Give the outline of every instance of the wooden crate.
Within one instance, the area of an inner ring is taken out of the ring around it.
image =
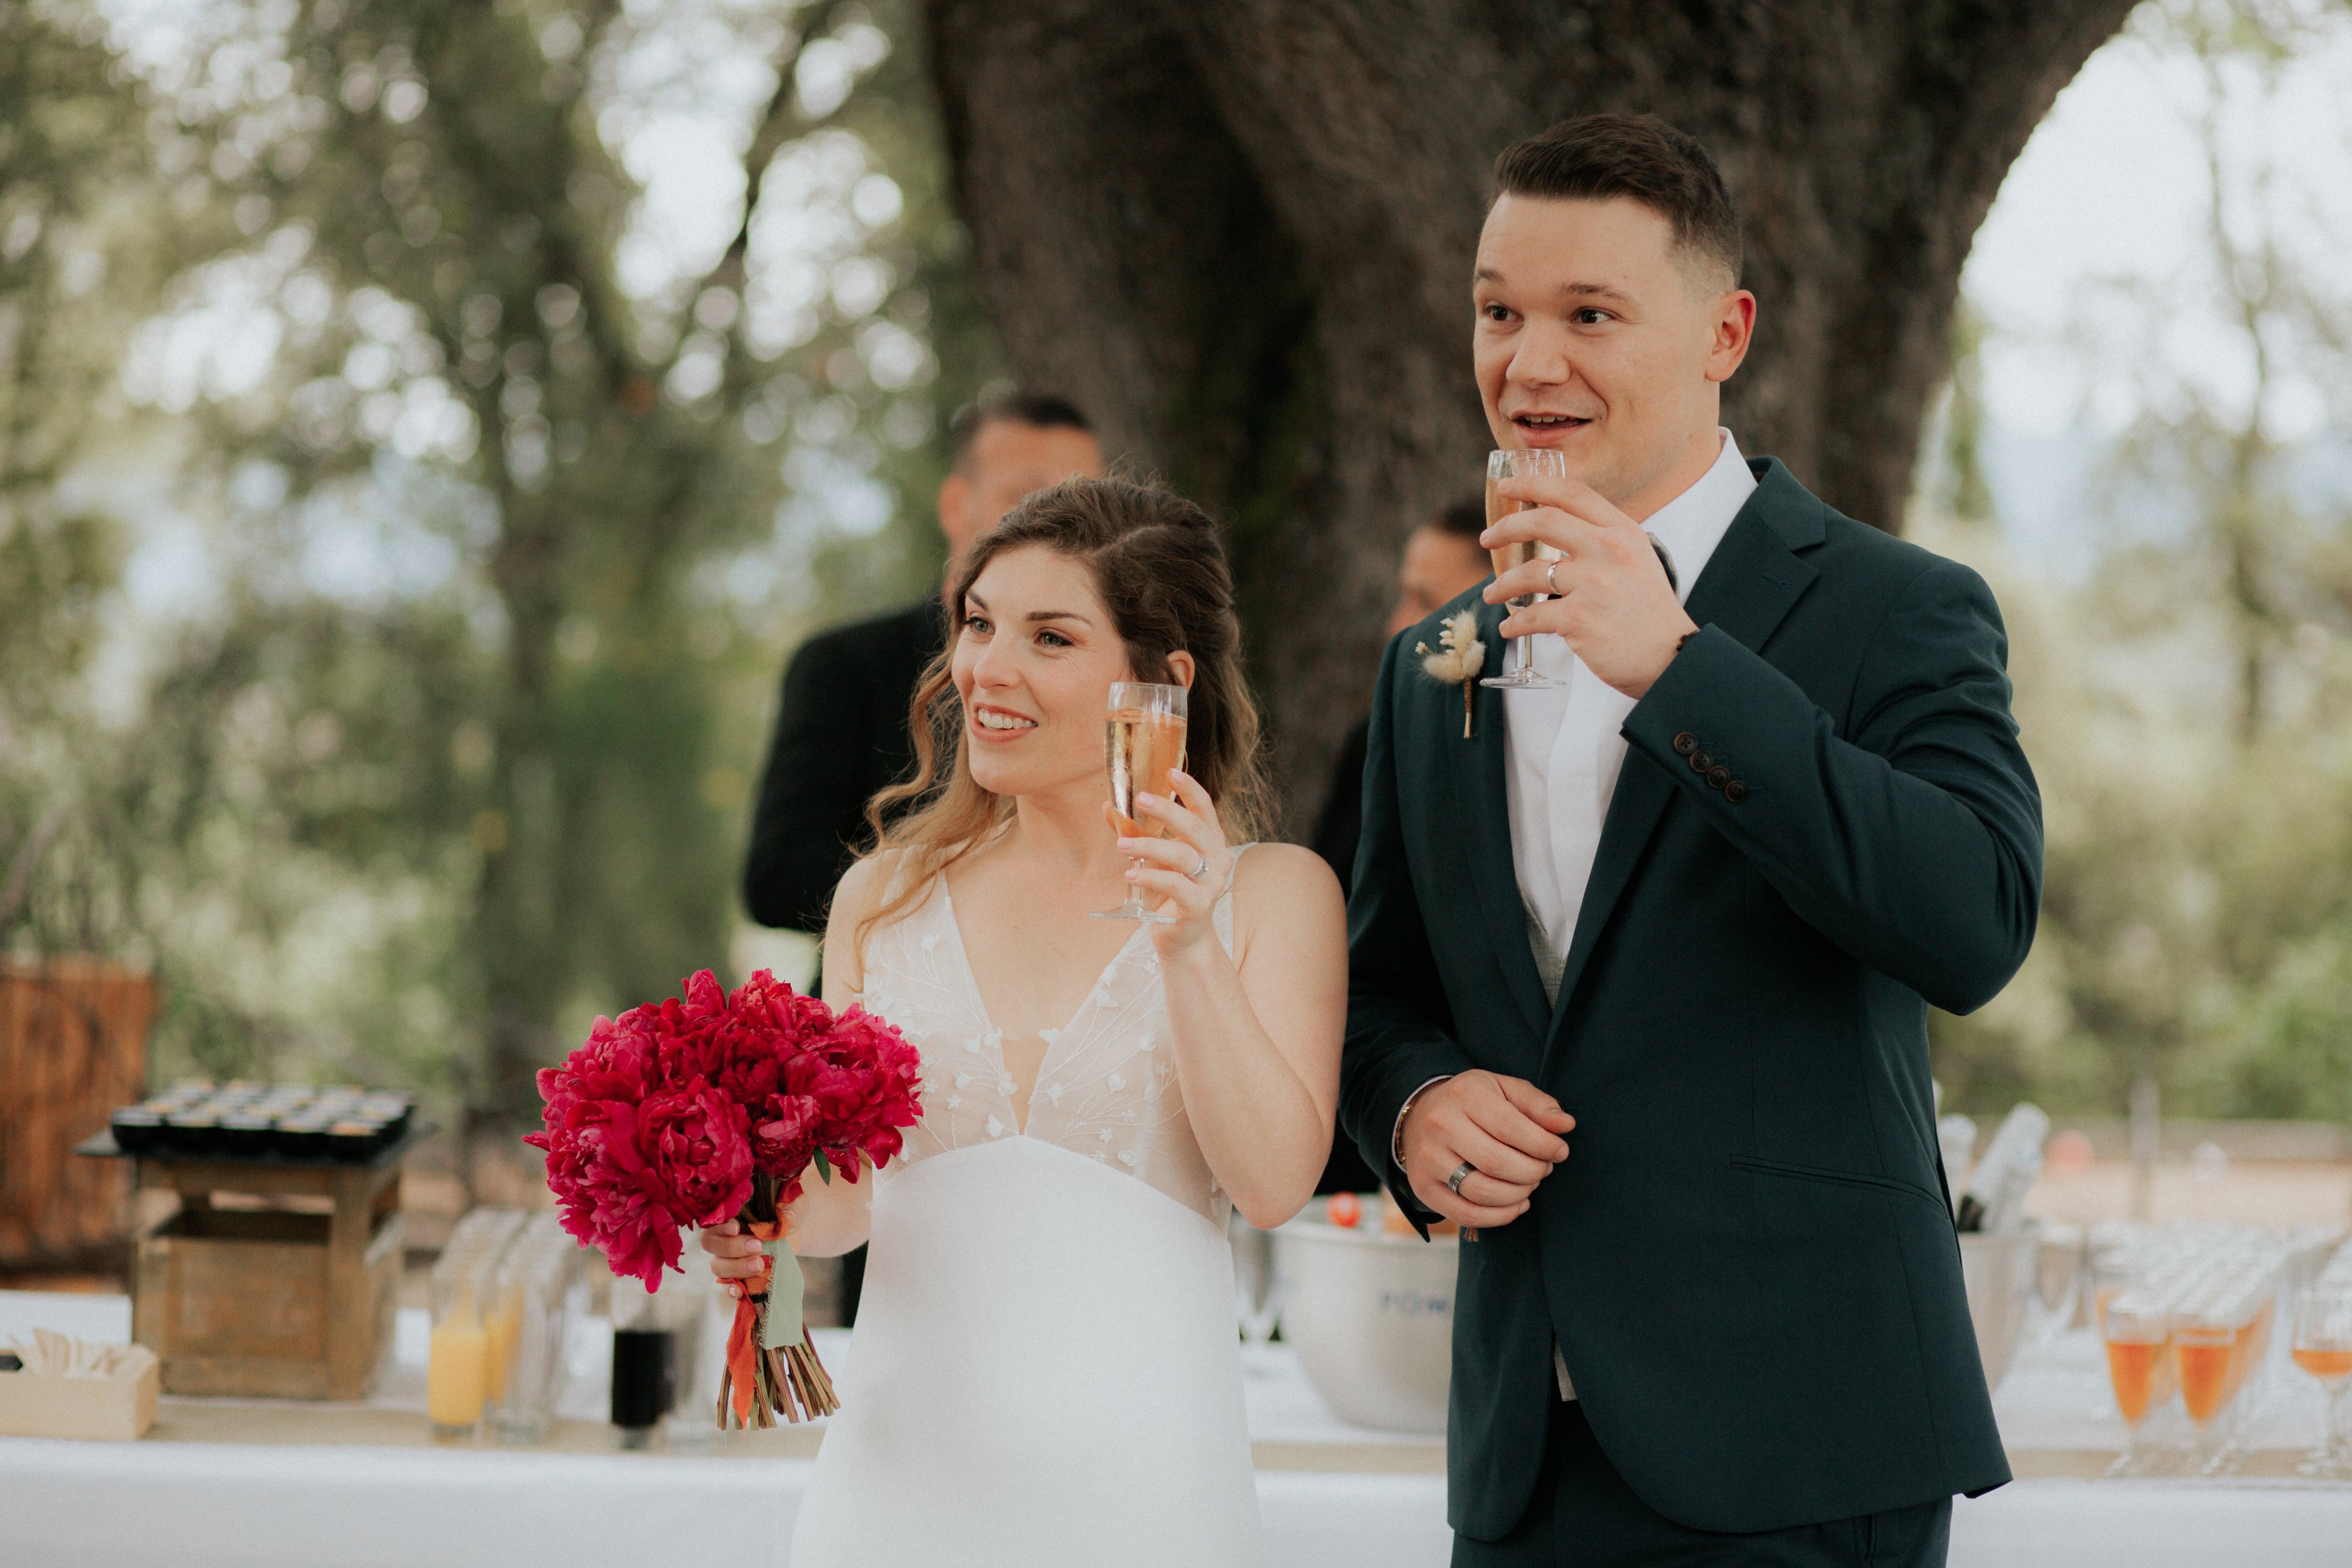
[[[55,958],[34,966],[0,960],[0,1266],[70,1262],[124,1238],[127,1223],[127,1173],[114,1163],[73,1159],[73,1145],[107,1126],[112,1110],[144,1095],[145,1041],[157,998],[152,979],[132,970],[92,958]]]
[[[139,1187],[177,1193],[179,1210],[139,1236],[135,1255],[132,1337],[162,1360],[162,1388],[172,1394],[358,1399],[369,1389],[392,1333],[402,1255],[399,1163],[354,1167],[226,1161],[140,1158],[135,1163]],[[265,1199],[326,1198],[331,1213],[217,1206],[215,1200],[227,1193]]]

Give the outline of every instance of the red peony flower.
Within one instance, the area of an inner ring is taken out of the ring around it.
[[[920,1119],[919,1054],[888,1024],[854,1007],[842,1016],[761,970],[731,996],[705,970],[687,979],[682,997],[596,1020],[587,1040],[559,1066],[539,1074],[544,1128],[524,1141],[547,1152],[547,1178],[570,1234],[604,1250],[614,1270],[656,1287],[662,1269],[678,1264],[681,1228],[750,1216],[756,1191],[771,1190],[775,1203],[793,1202],[817,1152],[854,1183],[863,1159],[879,1165],[900,1152],[903,1128]]]
[[[524,1140],[549,1151],[548,1183],[558,1197],[564,1228],[583,1243],[603,1249],[615,1274],[635,1276],[654,1290],[663,1267],[676,1268],[682,1251],[677,1223],[660,1182],[648,1168],[640,1150],[638,1106],[622,1101],[574,1099],[560,1112],[553,1103],[547,1107],[547,1131]]]
[[[723,1223],[743,1207],[751,1195],[752,1163],[748,1111],[698,1079],[685,1091],[660,1094],[645,1102],[639,1115],[640,1149],[655,1185],[667,1194],[667,1207],[680,1226],[709,1226]]]
[[[814,1099],[803,1095],[776,1092],[768,1095],[755,1113],[751,1152],[758,1169],[793,1189],[779,1201],[788,1203],[798,1197],[799,1175],[809,1164],[817,1146],[814,1133],[818,1112]]]

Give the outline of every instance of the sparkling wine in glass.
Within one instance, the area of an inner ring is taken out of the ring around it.
[[[1551,449],[1507,449],[1490,452],[1485,491],[1486,521],[1490,528],[1508,514],[1530,505],[1502,497],[1497,490],[1500,480],[1515,477],[1567,476],[1566,454]],[[1561,685],[1533,669],[1531,635],[1510,639],[1512,653],[1508,671],[1481,681],[1482,685],[1507,690],[1555,688]],[[1560,559],[1563,552],[1547,544],[1529,542],[1507,545],[1489,551],[1497,576],[1530,561]],[[1512,610],[1520,610],[1551,596],[1540,592],[1507,601]]]
[[[2319,1383],[2326,1401],[2322,1442],[2301,1464],[2298,1473],[2312,1477],[2336,1479],[2352,1477],[2352,1434],[2347,1433],[2343,1417],[2347,1387],[2352,1385],[2352,1280],[2324,1277],[2304,1292],[2297,1307],[2291,1355],[2297,1367]]]
[[[1157,837],[1160,831],[1136,819],[1133,800],[1139,790],[1173,796],[1169,772],[1183,767],[1188,719],[1187,689],[1181,686],[1133,683],[1113,683],[1109,688],[1107,730],[1107,761],[1114,809],[1123,837]],[[1113,910],[1094,912],[1096,917],[1123,919],[1150,924],[1174,924],[1175,917],[1144,905],[1139,891],[1131,887],[1124,903]]]

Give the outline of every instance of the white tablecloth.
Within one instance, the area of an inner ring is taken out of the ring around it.
[[[526,1450],[152,1441],[112,1444],[0,1438],[0,1568],[499,1568],[528,1562],[570,1564],[767,1563],[783,1536],[814,1461],[652,1454],[550,1453]],[[2243,1563],[2271,1568],[2342,1568],[2352,1562],[2352,1486],[2264,1481],[2032,1479],[1957,1506],[1950,1563],[1959,1568],[2195,1568]],[[1449,1557],[1442,1475],[1262,1469],[1257,1477],[1271,1568],[1436,1568]],[[2063,1345],[2025,1360],[2001,1393],[2004,1430],[2063,1448],[2069,1420],[2103,1445],[2114,1439],[2095,1416],[2097,1387],[2081,1377],[2079,1347]],[[1413,1440],[1351,1431],[1328,1416],[1278,1350],[1260,1362],[1250,1385],[1253,1433],[1262,1443],[1360,1443],[1368,1464],[1413,1462]],[[121,1299],[0,1295],[0,1336],[34,1322],[89,1337],[125,1338],[129,1310]],[[398,1368],[388,1398],[405,1403]]]

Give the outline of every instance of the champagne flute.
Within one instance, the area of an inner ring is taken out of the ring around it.
[[[2238,1338],[2233,1304],[2217,1298],[2209,1298],[2176,1316],[2173,1337],[2174,1354],[2183,1407],[2195,1431],[2194,1454],[2199,1470],[2210,1472],[2221,1464],[2225,1445],[2216,1421],[2234,1398]]]
[[[2297,1468],[2301,1475],[2323,1478],[2352,1478],[2352,1448],[2342,1419],[2347,1385],[2352,1385],[2352,1281],[2325,1277],[2306,1290],[2297,1306],[2291,1357],[2298,1367],[2320,1384],[2325,1400],[2322,1443]]]
[[[1162,837],[1135,817],[1134,797],[1140,789],[1173,798],[1169,771],[1183,767],[1188,720],[1188,691],[1183,686],[1118,681],[1109,686],[1107,728],[1107,761],[1114,807],[1122,837]],[[1131,887],[1124,903],[1113,910],[1093,912],[1094,917],[1123,919],[1149,924],[1173,924],[1177,918],[1143,904],[1139,889]],[[1140,866],[1147,863],[1138,858],[1129,864]]]
[[[1508,514],[1536,505],[1504,497],[1497,491],[1501,479],[1534,476],[1568,476],[1566,454],[1551,449],[1506,449],[1490,452],[1485,492],[1487,526],[1492,527]],[[1512,661],[1507,673],[1483,679],[1481,685],[1508,690],[1559,688],[1562,684],[1536,672],[1532,664],[1532,634],[1511,639]],[[1535,560],[1558,560],[1563,553],[1555,547],[1533,541],[1502,546],[1489,551],[1496,575]],[[1520,610],[1552,596],[1540,592],[1508,600],[1510,609]]]
[[[2168,1399],[2177,1370],[2170,1314],[2152,1291],[2136,1289],[2118,1291],[2101,1315],[2100,1327],[2117,1408],[2128,1429],[2126,1448],[2106,1473],[2113,1476],[2145,1470],[2148,1457],[2141,1440],[2147,1416]]]

